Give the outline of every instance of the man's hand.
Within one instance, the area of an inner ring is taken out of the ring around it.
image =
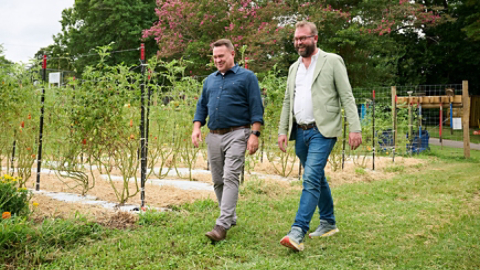
[[[259,144],[259,140],[258,137],[252,134],[251,133],[247,142],[247,150],[248,150],[250,155],[256,154],[255,153],[258,149]]]
[[[279,147],[281,151],[286,152],[286,149],[288,145],[288,142],[287,135],[279,135],[278,138],[278,147]]]
[[[201,131],[200,126],[201,128],[201,123],[199,122],[194,122],[194,126],[193,131],[191,136],[192,142],[193,143],[195,147],[199,147],[199,142],[202,142],[202,138]]]
[[[349,144],[351,148],[351,150],[354,150],[358,148],[362,142],[362,136],[361,132],[350,132],[349,135]]]

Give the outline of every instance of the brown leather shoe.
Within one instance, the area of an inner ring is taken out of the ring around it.
[[[224,227],[216,224],[212,231],[206,233],[205,235],[213,241],[221,241],[225,239],[227,233]]]

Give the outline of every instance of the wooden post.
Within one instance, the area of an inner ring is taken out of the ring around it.
[[[392,124],[394,121],[395,116],[394,113],[394,109],[397,109],[395,108],[396,102],[395,103],[396,90],[396,86],[392,86],[391,89],[391,95],[392,111]]]
[[[462,126],[463,130],[464,150],[464,156],[466,159],[470,158],[470,138],[469,129],[470,107],[470,100],[468,92],[468,81],[463,81],[462,84],[462,101],[463,107]]]
[[[396,111],[397,97],[396,86],[392,86],[391,88],[392,102],[392,123],[394,130],[392,131],[396,134],[394,134],[394,138],[396,138],[397,136],[397,132],[395,123],[396,119]],[[396,149],[396,140],[394,139],[394,145],[394,149]],[[393,159],[394,161],[394,158]]]
[[[412,96],[413,91],[407,91],[408,96],[409,96],[407,100],[408,100],[408,140],[410,144],[410,153],[413,154],[413,143],[414,141],[412,137],[413,133],[413,122],[412,117],[413,119],[412,112]]]
[[[443,149],[442,131],[443,123],[443,105],[444,104],[440,103],[440,108],[439,125],[439,140],[441,144],[441,149]]]

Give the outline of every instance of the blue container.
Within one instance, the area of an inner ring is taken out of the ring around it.
[[[429,140],[429,135],[428,131],[424,130],[422,130],[420,135],[418,131],[414,133],[414,137],[412,142],[411,143],[407,143],[407,150],[411,151],[413,153],[418,153],[426,150],[430,148],[428,144]],[[408,133],[407,135],[407,140],[408,138]]]
[[[381,133],[377,133],[378,141],[380,148],[385,151],[389,148],[393,148],[394,146],[393,134],[393,130],[391,129],[387,129]]]

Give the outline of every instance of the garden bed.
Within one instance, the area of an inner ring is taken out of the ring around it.
[[[81,214],[96,219],[106,220],[116,212],[123,209],[125,211],[138,210],[141,202],[139,193],[127,202],[128,207],[121,208],[117,207],[116,198],[111,185],[119,187],[123,184],[122,177],[116,169],[111,171],[111,183],[106,179],[105,175],[95,170],[96,182],[94,188],[89,191],[87,196],[81,199],[81,189],[74,187],[75,183],[72,179],[64,178],[59,178],[53,170],[43,169],[40,184],[41,192],[36,192],[32,194],[31,204],[38,205],[33,210],[33,219],[41,219],[47,217],[59,217],[66,218]],[[207,164],[200,160],[192,171],[193,178],[197,181],[189,181],[178,177],[173,168],[164,179],[157,179],[152,174],[147,181],[145,186],[146,194],[146,203],[147,207],[163,210],[198,200],[210,199],[216,201],[211,178],[209,171],[205,170]],[[328,163],[325,169],[331,188],[344,184],[366,181],[372,181],[389,179],[397,174],[419,170],[426,161],[421,159],[396,157],[394,164],[391,158],[385,157],[377,157],[375,161],[376,171],[371,170],[371,157],[367,157],[366,168],[356,166],[350,158],[346,160],[344,170],[332,171],[332,166]],[[287,178],[274,173],[273,164],[265,160],[255,165],[255,171],[245,171],[245,182],[260,180],[282,185],[286,188],[299,188],[298,185],[291,185],[288,183],[298,181],[298,162],[294,162],[294,167]],[[36,172],[32,172],[32,175],[27,182],[27,187],[34,190],[36,179]],[[133,193],[137,190],[132,181],[129,185],[129,191]],[[185,168],[177,168],[181,175],[189,171]]]

